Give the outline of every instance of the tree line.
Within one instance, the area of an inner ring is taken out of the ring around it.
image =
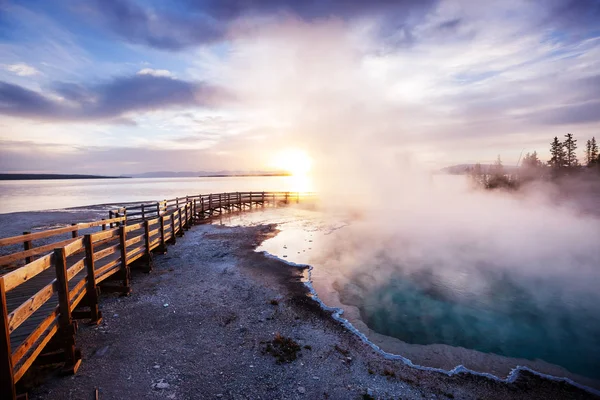
[[[487,188],[495,188],[502,187],[515,188],[524,182],[544,178],[556,178],[583,172],[588,169],[595,170],[600,173],[600,155],[597,141],[595,137],[587,141],[586,144],[583,164],[579,162],[576,152],[577,148],[577,141],[571,133],[567,133],[561,142],[556,135],[550,144],[550,159],[545,162],[540,160],[536,151],[525,154],[519,167],[510,173],[506,173],[499,155],[494,164],[487,169],[478,164],[469,169],[469,173],[476,182]]]

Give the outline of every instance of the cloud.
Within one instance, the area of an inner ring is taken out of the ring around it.
[[[145,45],[164,50],[179,50],[192,46],[210,44],[224,40],[233,25],[240,25],[247,29],[254,22],[258,25],[269,19],[284,16],[291,16],[308,21],[312,21],[324,18],[340,18],[346,20],[385,16],[387,35],[392,30],[406,30],[414,17],[423,14],[437,4],[439,0],[373,0],[368,2],[360,0],[330,0],[326,1],[310,0],[306,1],[286,0],[282,1],[260,0],[250,2],[240,0],[174,1],[168,9],[144,7],[131,0],[98,0],[88,6],[87,10],[93,18],[128,42]]]
[[[215,104],[223,93],[220,89],[201,82],[189,82],[168,77],[144,74],[118,78],[99,84],[86,86],[72,83],[55,83],[48,94],[37,92],[8,82],[0,82],[0,114],[40,120],[102,120],[119,118],[130,112],[141,112],[174,107],[208,107]]]
[[[149,75],[161,77],[173,77],[173,75],[170,71],[162,69],[157,69],[145,68],[137,72],[138,75]]]
[[[17,63],[15,64],[3,65],[2,67],[6,70],[15,74],[19,76],[31,76],[41,74],[36,68],[24,63]]]

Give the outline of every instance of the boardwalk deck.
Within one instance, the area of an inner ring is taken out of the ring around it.
[[[4,399],[16,398],[16,384],[43,352],[62,350],[65,367],[69,372],[75,373],[81,361],[75,346],[76,325],[71,321],[75,318],[83,318],[97,323],[102,319],[98,308],[98,292],[102,290],[129,293],[130,266],[135,263],[148,265],[152,251],[166,251],[166,243],[175,243],[175,239],[193,224],[227,212],[241,211],[254,206],[276,205],[300,200],[300,193],[278,192],[237,192],[194,196],[128,206],[110,211],[108,220],[96,221],[9,238],[0,239],[0,247],[22,243],[25,250],[11,253],[0,257],[0,266],[8,265],[0,277],[0,337],[0,397]],[[46,243],[34,247],[32,241],[45,239]],[[72,233],[71,239],[64,239],[64,233]],[[121,282],[115,286],[108,283],[115,280]],[[90,232],[90,228],[102,228],[96,232]],[[19,261],[25,261],[25,265],[19,266]],[[88,232],[82,237],[81,231]]]

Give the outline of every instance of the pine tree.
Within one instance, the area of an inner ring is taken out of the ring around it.
[[[592,163],[596,163],[600,164],[600,156],[597,143],[595,137],[593,137],[590,144],[591,145],[590,150],[590,158]]]
[[[586,155],[585,162],[587,166],[591,166],[592,162],[591,149],[591,140],[587,140],[586,145],[586,152],[585,157]]]
[[[565,160],[566,156],[565,151],[563,144],[559,141],[556,135],[554,139],[551,143],[551,148],[550,150],[551,158],[548,162],[549,166],[556,170],[562,169],[565,165]]]
[[[527,153],[524,157],[522,162],[522,166],[525,168],[530,168],[530,169],[539,167],[543,164],[542,163],[539,159],[536,151],[532,152],[534,153]]]
[[[565,163],[566,167],[570,168],[578,166],[578,162],[576,154],[577,144],[577,140],[573,138],[573,134],[569,133],[565,135],[565,140],[563,144],[564,148],[566,152],[565,157]]]

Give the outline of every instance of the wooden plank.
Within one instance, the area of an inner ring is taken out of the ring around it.
[[[144,240],[144,234],[141,234],[141,235],[134,237],[125,241],[125,243],[126,247],[132,246],[130,245],[135,244]]]
[[[79,294],[82,289],[86,284],[87,283],[87,279],[85,277],[81,279],[70,291],[69,297],[72,298],[78,294]],[[75,303],[74,302],[72,299],[71,304]]]
[[[93,242],[96,243],[103,240],[113,238],[119,236],[119,231],[117,227],[113,229],[92,234],[91,234]]]
[[[16,287],[26,282],[40,273],[52,266],[54,262],[54,254],[50,254],[38,259],[27,265],[10,272],[6,274],[2,277],[5,285],[5,289],[7,292]]]
[[[121,270],[123,271],[123,285],[128,291],[129,294],[130,286],[130,270],[128,266],[127,259],[127,248],[126,243],[127,233],[124,227],[119,231],[119,240],[121,252],[120,253]]]
[[[32,256],[41,254],[51,252],[54,248],[61,247],[72,242],[74,239],[70,238],[59,242],[53,243],[38,247],[33,248],[29,250],[14,253],[0,257],[0,265],[7,265],[15,261],[27,258]]]
[[[144,223],[142,222],[126,226],[126,232],[129,232],[140,229],[144,226]]]
[[[31,365],[47,344],[53,337],[58,331],[58,324],[53,325],[48,333],[32,353],[29,357],[18,369],[15,373],[14,379],[16,383],[27,371]]]
[[[75,298],[72,298],[70,306],[70,311],[72,312],[86,295],[87,293],[86,289],[85,288],[78,293],[79,294],[74,294]],[[86,280],[85,279],[80,282],[85,284]],[[74,292],[74,291],[75,290],[71,291]]]
[[[67,278],[69,281],[80,272],[84,268],[85,264],[85,258],[82,258],[82,259],[78,261],[70,267],[67,271]]]
[[[56,263],[55,267],[60,314],[59,319],[59,324],[61,331],[61,336],[66,362],[63,370],[75,373],[81,362],[80,354],[75,349],[75,326],[73,325],[70,304],[70,295],[67,277],[66,266],[66,253],[64,248],[55,249],[55,255]]]
[[[142,247],[141,247],[133,251],[128,254],[127,263],[128,264],[129,264],[138,259],[142,256],[144,255],[144,250],[146,250]]]
[[[5,399],[12,400],[16,399],[15,381],[13,371],[13,365],[11,353],[10,333],[8,327],[8,314],[7,307],[5,283],[2,277],[0,277],[0,323],[3,326],[0,326],[0,392]]]
[[[33,233],[5,238],[0,239],[0,246],[4,246],[18,243],[22,243],[28,240],[33,240],[46,238],[83,229],[100,226],[104,224],[109,223],[125,221],[125,217],[120,217],[107,220],[103,220],[84,223],[80,223],[75,225],[51,229]]]
[[[159,236],[158,238],[151,242],[150,243],[150,251],[156,248],[160,245],[161,241],[161,239]]]
[[[160,230],[160,228],[156,228],[158,229],[150,230],[148,233],[150,237],[151,237],[157,234]]]
[[[18,327],[30,316],[38,309],[50,299],[57,289],[57,283],[55,279],[53,281],[37,292],[8,315],[8,324],[9,332],[13,332]]]
[[[94,276],[98,279],[103,274],[107,271],[120,264],[121,262],[120,258],[111,261],[105,265],[101,267],[96,269],[94,272]]]
[[[70,243],[64,246],[65,257],[66,256],[67,257],[78,252],[84,248],[84,244],[83,237],[79,237],[81,238],[77,238]],[[55,242],[54,247],[55,248],[62,247],[62,244],[56,243]]]
[[[102,274],[96,277],[96,283],[99,284],[103,281],[105,280],[116,273],[120,271],[120,265],[113,266],[115,265],[111,266],[111,268],[103,271]],[[120,264],[120,260],[119,263]]]
[[[116,244],[114,245],[106,248],[95,253],[94,254],[94,261],[98,261],[110,255],[118,252],[120,248],[120,244]]]
[[[12,354],[12,359],[13,365],[17,365],[21,360],[21,359],[31,348],[39,339],[40,337],[50,326],[53,323],[57,324],[57,321],[59,314],[58,304],[47,317],[39,324],[19,346]]]
[[[90,316],[92,322],[98,324],[101,319],[101,313],[99,312],[98,303],[99,303],[97,287],[95,276],[94,247],[93,239],[91,235],[85,235],[85,250],[86,254],[85,258],[86,262],[87,281],[88,306],[90,307]],[[117,231],[120,231],[120,227]]]

